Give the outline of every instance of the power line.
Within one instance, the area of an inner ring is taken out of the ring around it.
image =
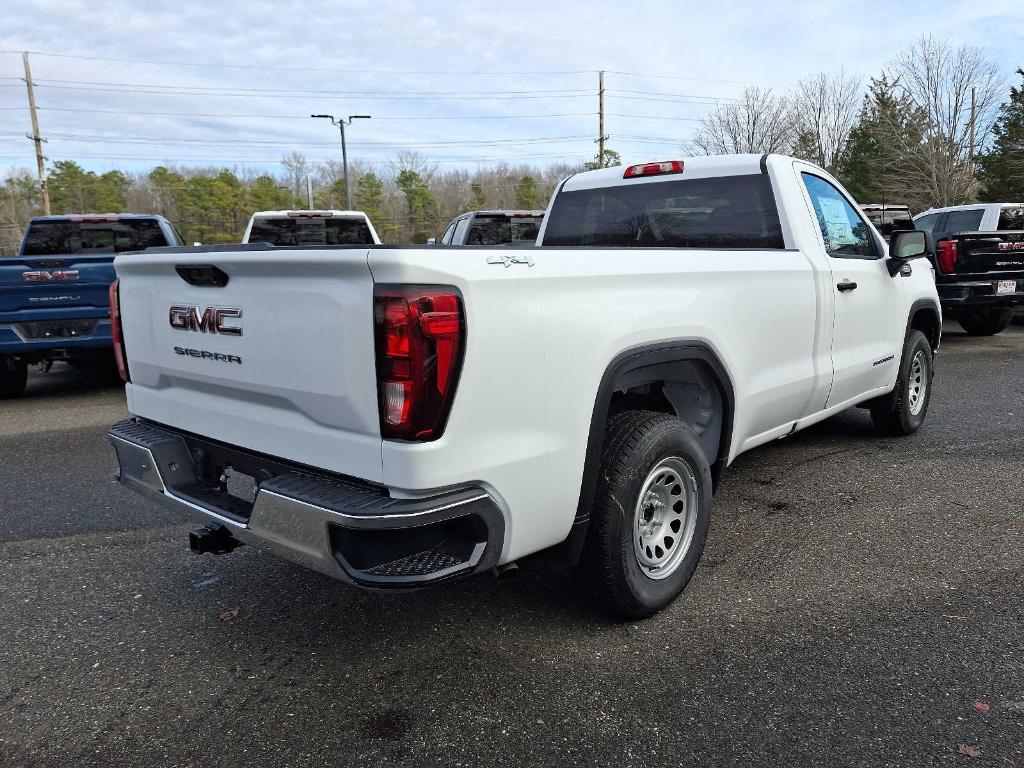
[[[209,92],[189,90],[161,90],[157,87],[145,88],[127,88],[99,87],[80,85],[61,85],[46,83],[38,83],[39,88],[95,92],[147,94],[156,95],[175,95],[226,98],[295,98],[325,100],[337,100],[339,95],[328,92],[298,92],[290,90],[279,92],[241,92],[237,89],[226,89],[222,92]],[[441,101],[551,99],[562,99],[592,97],[592,91],[578,92],[564,92],[547,95],[526,94],[496,95],[492,92],[488,95],[478,95],[468,92],[464,95],[432,96],[389,96],[385,95],[355,96],[344,96],[344,98],[356,98],[362,100],[387,101],[419,101],[424,100]],[[17,87],[16,83],[8,87]]]
[[[308,142],[289,140],[232,139],[198,139],[170,137],[136,136],[113,136],[52,132],[50,138],[94,143],[185,144],[219,146],[251,145],[330,147],[335,146],[335,142]],[[440,140],[429,142],[376,142],[372,141],[354,142],[353,146],[407,148],[431,148],[451,146],[470,147],[495,145],[553,143],[590,139],[590,135],[572,135],[568,136],[521,137],[486,140],[467,139],[449,140]]]
[[[39,106],[39,111],[106,114],[116,114],[144,116],[193,117],[210,117],[236,119],[293,119],[308,120],[310,115],[256,114],[202,113],[192,112],[154,112],[126,110],[49,107]],[[467,115],[445,116],[374,116],[373,120],[412,120],[416,121],[429,120],[472,120],[495,119],[528,119],[596,116],[597,112],[577,112],[575,113],[559,113],[519,115]],[[26,110],[28,107],[0,107],[0,110]]]
[[[668,120],[675,121],[700,122],[702,118],[693,118],[668,116],[646,115],[619,113],[606,113],[610,116],[646,119]]]
[[[594,70],[559,70],[537,71],[495,71],[489,72],[445,70],[392,70],[356,69],[298,66],[261,65],[255,64],[217,64],[201,62],[180,62],[80,55],[35,51],[27,51],[31,55],[55,58],[142,64],[161,66],[176,66],[204,68],[307,72],[329,72],[351,74],[371,74],[448,75],[510,76],[554,75],[574,75],[593,74]],[[21,51],[0,50],[0,54],[21,54]]]
[[[615,71],[606,71],[610,74],[614,74],[624,76],[644,78],[678,80],[685,81],[721,83],[747,85],[759,85],[791,87],[796,85],[792,83],[747,81],[739,80],[720,79],[658,74]]]
[[[113,155],[76,152],[74,156],[80,158],[115,160],[139,160],[151,163],[173,162],[190,163],[204,162],[212,165],[243,164],[278,165],[282,162],[280,157],[268,158],[181,157],[169,157],[163,156],[156,158],[152,155]],[[537,159],[557,158],[568,159],[586,153],[537,153],[524,155],[494,155],[463,157],[421,157],[423,163],[452,163],[471,164],[475,162],[518,161]],[[305,160],[308,165],[331,165],[338,162],[335,160]],[[22,155],[10,154],[6,155],[0,154],[0,158],[17,159]],[[393,162],[385,160],[377,164]]]
[[[562,75],[594,75],[598,69],[513,71],[497,71],[483,72],[476,70],[409,70],[324,67],[218,63],[187,61],[168,61],[86,55],[37,51],[28,51],[32,55],[52,58],[139,64],[170,67],[184,67],[214,69],[228,69],[302,72],[328,72],[348,74],[421,75],[509,76]],[[644,73],[610,70],[604,70],[608,73],[626,77],[752,85],[793,86],[793,83],[706,78],[655,73]],[[0,54],[19,54],[23,51],[0,50]]]
[[[191,90],[203,92],[219,91],[248,92],[271,95],[288,94],[323,94],[360,97],[382,94],[380,90],[362,91],[347,91],[303,90],[292,88],[273,89],[269,88],[253,88],[225,86],[166,85],[154,83],[128,83],[111,81],[74,80],[37,78],[36,82],[42,84],[66,84],[107,86],[131,88],[149,88]],[[403,96],[490,95],[549,94],[561,95],[575,93],[591,93],[586,89],[551,89],[541,90],[535,89],[499,91],[491,89],[484,91],[457,90],[453,91],[405,91],[383,92],[384,95]]]

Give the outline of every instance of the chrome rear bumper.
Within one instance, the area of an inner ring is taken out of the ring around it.
[[[178,510],[187,510],[206,522],[215,521],[225,525],[235,539],[263,546],[289,560],[347,582],[366,587],[385,588],[414,587],[488,569],[498,563],[504,535],[504,516],[488,492],[475,488],[460,489],[422,499],[393,499],[382,487],[308,470],[147,422],[128,420],[114,425],[107,433],[118,459],[117,480]],[[223,477],[239,463],[249,470],[256,466],[264,479],[257,482],[251,502],[228,492]]]

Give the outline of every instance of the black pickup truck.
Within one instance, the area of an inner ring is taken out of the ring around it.
[[[1024,230],[1013,231],[961,233],[944,237],[936,243],[936,284],[944,312],[956,319],[970,335],[991,335],[1001,332],[1012,322],[1015,308],[1024,308]]]
[[[1013,320],[1015,310],[1024,310],[1024,208],[1021,204],[998,203],[994,204],[976,204],[923,212],[914,218],[915,229],[930,231],[935,241],[936,282],[944,313],[953,318],[971,335],[994,335],[1006,329]]]

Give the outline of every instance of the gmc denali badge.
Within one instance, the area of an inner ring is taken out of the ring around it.
[[[180,330],[225,335],[242,336],[242,326],[227,324],[242,318],[242,309],[235,307],[208,307],[201,310],[197,305],[172,305],[169,311],[169,322],[171,327]]]

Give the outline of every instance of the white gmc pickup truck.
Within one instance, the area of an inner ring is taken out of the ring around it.
[[[724,468],[740,454],[857,405],[866,406],[878,428],[889,434],[913,433],[925,420],[942,320],[924,232],[895,232],[888,247],[840,185],[819,167],[773,155],[696,158],[581,173],[564,180],[550,202],[536,249],[361,246],[273,248],[257,245],[156,249],[118,257],[111,295],[116,350],[133,418],[110,428],[122,483],[198,514],[208,525],[191,533],[193,550],[223,552],[247,540],[351,584],[380,589],[407,588],[512,565],[518,558],[560,544],[616,614],[637,619],[663,608],[686,586],[703,551],[714,490]]]

